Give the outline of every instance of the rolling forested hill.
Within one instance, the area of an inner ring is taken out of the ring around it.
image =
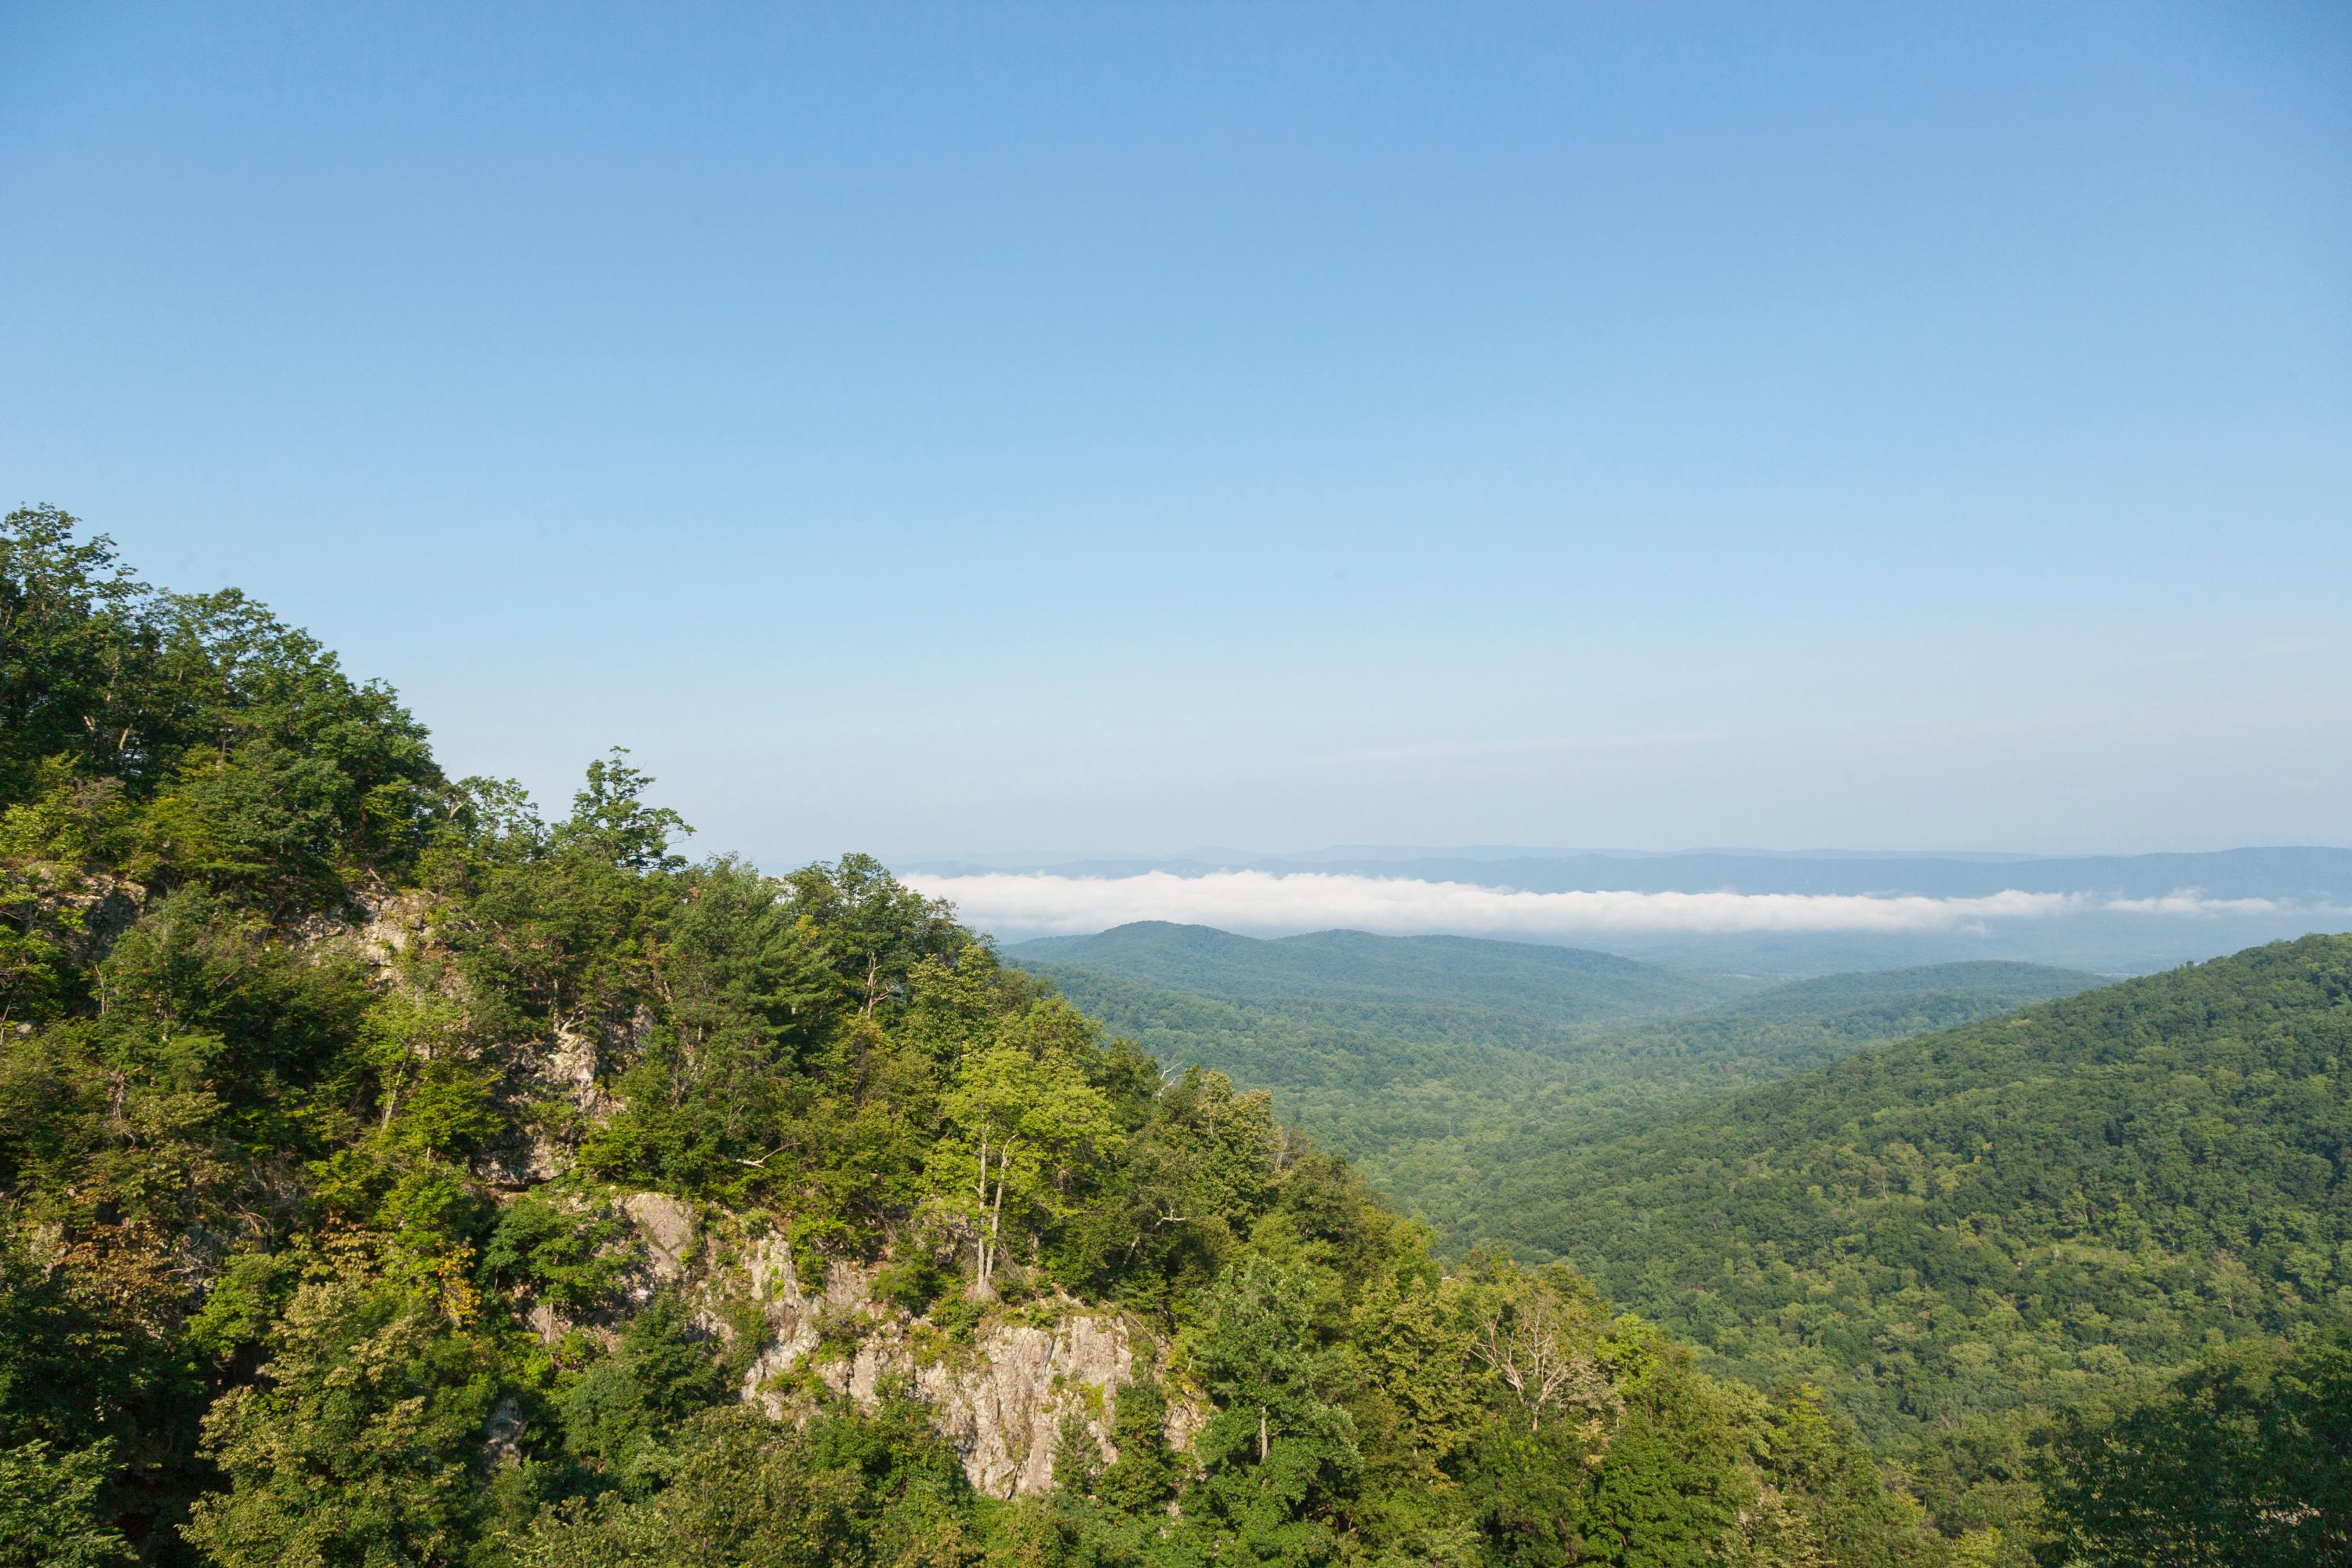
[[[1496,1237],[1496,1215],[1512,1212],[1527,1184],[1570,1152],[1624,1129],[1647,1125],[1683,1106],[1843,1059],[1868,1046],[1998,1016],[2030,1003],[2074,994],[2099,984],[2094,975],[2039,965],[1980,961],[1811,978],[1692,1015],[1618,1027],[1589,1037],[1499,1110],[1424,1146],[1366,1153],[1364,1160],[1458,1251]]]
[[[2214,1343],[2252,1334],[2302,1335],[2347,1322],[2352,1299],[2352,938],[2314,936],[2031,1007],[2014,1015],[1895,1043],[1645,1125],[1566,1144],[1536,1131],[1486,1150],[1481,1189],[1455,1213],[1520,1258],[1564,1258],[1585,1265],[1612,1297],[1691,1333],[1744,1377],[1820,1382],[1882,1442],[1910,1444],[1924,1470],[1947,1476],[1946,1514],[1999,1513],[2002,1479],[2022,1468],[2019,1435],[2051,1409],[2128,1392]]]
[[[1140,921],[1090,937],[1045,939],[1009,948],[1007,956],[1167,1062],[1202,1065],[1275,1091],[1283,1111],[1349,1156],[1377,1160],[1423,1140],[1447,1137],[1485,1121],[1553,1071],[1557,1056],[1585,1039],[1593,1026],[1702,1007],[1747,987],[1738,980],[1693,975],[1576,949],[1450,937],[1391,938],[1339,931],[1268,942],[1199,926]]]
[[[1979,1018],[2096,984],[2093,976],[2023,963],[1976,963],[1810,979],[1759,992],[1739,978],[1692,975],[1600,954],[1539,944],[1447,938],[1387,938],[1344,931],[1267,942],[1198,927],[1140,922],[1091,937],[1019,943],[1006,954],[1166,1061],[1200,1064],[1274,1090],[1278,1105],[1459,1244],[1475,1241],[1503,1146],[1514,1161],[1549,1156],[1617,1118],[1800,1071],[1879,1041]]]
[[[1014,962],[1097,973],[1311,1020],[1407,1027],[1421,1035],[1453,1035],[1513,1045],[1541,1045],[1559,1026],[1686,1011],[1757,987],[1733,977],[1696,974],[1570,947],[1449,936],[1391,937],[1341,930],[1264,941],[1202,926],[1145,921],[1089,936],[1035,939],[1006,950]]]

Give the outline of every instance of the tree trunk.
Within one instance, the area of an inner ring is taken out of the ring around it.
[[[976,1300],[987,1289],[990,1264],[987,1232],[975,1228],[975,1278],[971,1293]],[[975,1185],[975,1203],[983,1214],[987,1205],[987,1184],[989,1149],[988,1129],[983,1122],[979,1142],[979,1167]]]
[[[988,1214],[987,1227],[988,1247],[991,1271],[1001,1248],[1001,1220],[1010,1150],[1007,1146],[1000,1146],[997,1181],[993,1201]]]

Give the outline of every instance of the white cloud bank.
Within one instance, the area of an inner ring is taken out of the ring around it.
[[[1975,898],[1613,891],[1536,892],[1474,884],[1341,874],[1243,870],[1186,878],[1158,871],[1120,878],[1076,878],[1047,873],[910,874],[902,879],[926,895],[953,901],[964,921],[982,929],[1064,934],[1089,933],[1135,921],[1166,921],[1241,930],[1354,929],[1381,932],[1541,937],[1598,932],[1904,932],[1949,931],[2004,919],[2032,919],[2094,910],[2188,916],[2275,912],[2284,907],[2271,900],[2206,900],[2193,890],[2137,900],[2011,890]]]

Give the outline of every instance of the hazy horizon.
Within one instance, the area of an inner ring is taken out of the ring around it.
[[[899,865],[908,885],[954,905],[961,918],[1010,943],[1045,936],[1080,936],[1144,922],[1167,922],[1263,937],[1344,929],[1389,935],[1456,935],[1583,947],[1713,970],[1813,973],[1984,957],[2021,958],[2106,973],[2131,973],[2209,958],[2281,938],[2352,929],[2352,850],[2309,847],[2111,858],[2034,858],[1698,853],[1681,855],[1496,851],[1464,856],[1423,849],[1353,847],[1321,857],[1226,862],[1177,858]]]
[[[1305,862],[1351,858],[1403,859],[1423,857],[1451,857],[1470,859],[1585,857],[1637,859],[1700,856],[1733,856],[1798,859],[1947,859],[1999,863],[2065,858],[2126,858],[2166,854],[2207,854],[2245,849],[2344,849],[2347,845],[2221,843],[2126,851],[2021,851],[1996,847],[1925,848],[1915,846],[1883,847],[1819,845],[1776,847],[1759,845],[1695,844],[1667,847],[1543,844],[1328,844],[1307,848],[1272,849],[1193,844],[1172,848],[1021,849],[955,850],[935,853],[896,852],[879,857],[894,864],[929,866],[961,863],[1003,868],[1120,861],[1192,861],[1208,865],[1220,860]]]

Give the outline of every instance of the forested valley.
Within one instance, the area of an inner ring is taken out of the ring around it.
[[[1902,1472],[1939,1525],[1979,1543],[1988,1560],[2151,1562],[2339,1561],[2346,1543],[2352,1426],[2322,1411],[2352,1316],[2352,1212],[2344,1180],[2352,1138],[2352,938],[2315,936],[2098,989],[2095,977],[2020,963],[1959,963],[1804,980],[1663,1018],[1620,1001],[1628,961],[1504,943],[1334,934],[1266,942],[1173,927],[1129,927],[1097,937],[1024,943],[1011,952],[1174,1061],[1208,1061],[1275,1095],[1438,1232],[1440,1255],[1571,1263],[1604,1292],[1699,1345],[1708,1370],[1762,1386],[1818,1386]],[[1498,987],[1488,1027],[1468,998],[1423,980],[1407,1006],[1344,970],[1318,989],[1292,976],[1307,952],[1380,953],[1382,967],[1433,963],[1487,981],[1499,965],[1589,974],[1583,1017],[1545,1000],[1540,983]],[[2284,1423],[2231,1450],[2184,1446],[2122,1466],[2100,1420],[2125,1429],[2198,1403],[2215,1431],[2260,1413]],[[2089,1507],[2074,1462],[2095,1451],[2138,1520],[2112,1557],[2057,1530],[2053,1495]],[[2213,1515],[2158,1552],[2145,1522],[2166,1496],[2212,1499]],[[2264,1520],[2308,1509],[2335,1532],[2267,1542]]]
[[[1453,1255],[1499,1243],[1550,1252],[1559,1241],[1517,1215],[1554,1178],[1562,1152],[1729,1092],[1849,1057],[1870,1045],[2006,1013],[2027,1003],[2071,994],[2102,983],[2081,972],[2013,962],[1972,962],[1832,975],[1772,984],[1748,976],[1694,973],[1573,948],[1452,937],[1386,937],[1337,931],[1267,942],[1204,928],[1143,922],[1087,937],[1036,940],[1008,948],[1007,956],[1165,1061],[1204,1065],[1274,1092],[1276,1109],[1353,1162],[1410,1212],[1431,1221]]]
[[[2013,1521],[2032,1437],[2056,1411],[2132,1395],[2213,1347],[2245,1338],[2323,1336],[2352,1316],[2352,1207],[2346,1204],[2344,1161],[2352,1135],[2344,1060],[2352,1038],[2352,938],[2311,936],[1869,1050],[1812,1072],[1591,1140],[1522,1134],[1499,1146],[1481,1213],[1488,1237],[1525,1258],[1577,1260],[1612,1298],[1673,1324],[1715,1352],[1715,1365],[1767,1382],[1804,1379],[1825,1386],[1884,1450],[1903,1453],[1939,1518]]]
[[[2346,946],[2309,942],[1899,1043],[1525,1157],[1528,1180],[1464,1243],[1402,1215],[1253,1088],[1197,1061],[1148,1055],[1149,1018],[1097,1020],[860,855],[772,877],[730,857],[686,858],[687,827],[622,752],[591,763],[567,813],[549,820],[511,784],[446,776],[399,699],[240,594],[151,589],[68,515],[41,507],[0,526],[0,1563],[393,1564],[1917,1564],[2325,1562],[2346,1552],[2343,1160]],[[1557,959],[1559,994],[1613,997],[1580,1023],[1638,1032],[1671,1012],[1741,1004],[1739,984]],[[1844,1009],[1794,1002],[1807,1040],[1860,1037],[1820,1017],[1939,1009],[1874,994]],[[1772,1076],[1702,1026],[1700,1076]],[[1448,950],[1469,986],[1494,993],[1493,954]],[[1446,1002],[1466,1060],[1492,1047]]]

